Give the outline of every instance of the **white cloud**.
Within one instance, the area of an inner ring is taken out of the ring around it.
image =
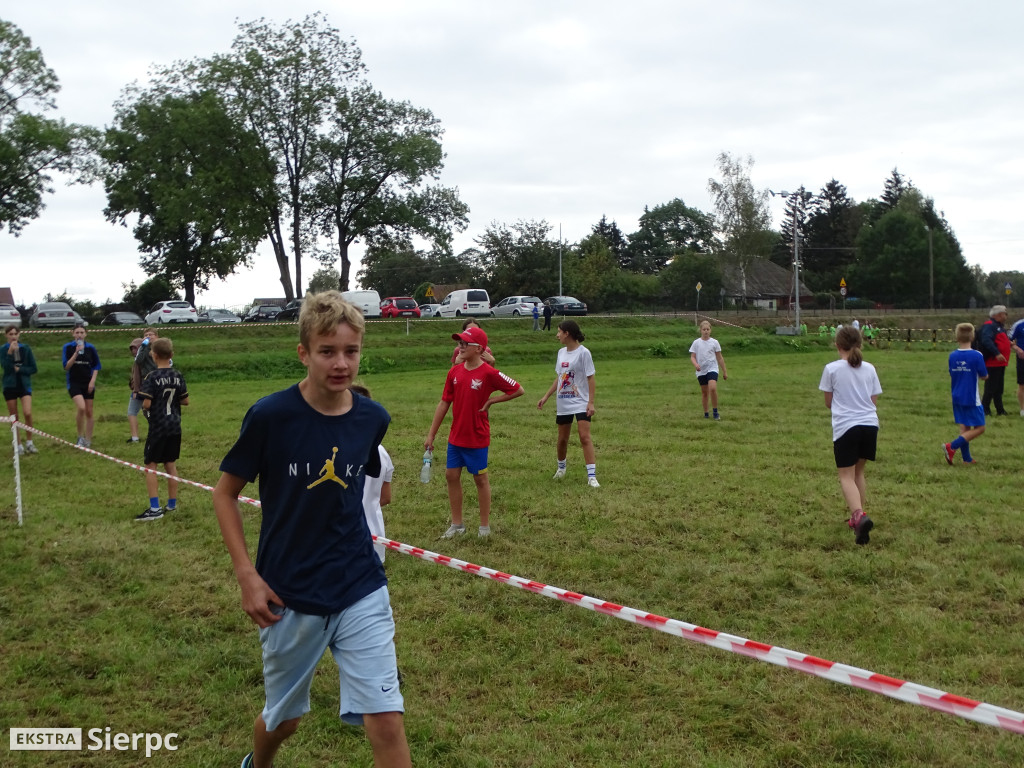
[[[388,96],[431,109],[446,129],[444,183],[458,188],[471,209],[471,229],[456,240],[456,248],[469,247],[491,222],[545,219],[572,241],[584,237],[603,214],[630,233],[643,209],[681,196],[689,205],[710,210],[706,186],[720,151],[754,156],[753,181],[760,187],[817,189],[835,177],[857,201],[877,196],[895,166],[942,209],[963,244],[967,260],[990,270],[1019,268],[1024,232],[1019,213],[1024,204],[1018,148],[1024,113],[1018,94],[1024,73],[1018,38],[1024,15],[1021,4],[995,0],[978,13],[951,2],[771,3],[728,0],[706,5],[572,0],[484,4],[461,0],[421,3],[410,0],[294,2],[286,7],[264,0],[148,5],[112,0],[84,4],[55,0],[4,12],[37,44],[61,80],[60,111],[67,119],[106,126],[122,88],[156,65],[227,51],[236,33],[235,19],[297,20],[317,10],[361,47],[372,83]],[[92,291],[97,300],[119,294],[121,282],[142,277],[130,231],[104,222],[102,190],[59,187],[43,213],[18,239],[5,235],[3,260],[30,266],[10,276],[17,300],[29,302],[73,284]],[[281,292],[273,259],[265,252],[254,268],[209,291],[209,303],[233,305]],[[306,276],[318,265],[305,261]]]

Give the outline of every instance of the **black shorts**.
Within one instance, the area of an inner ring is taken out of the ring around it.
[[[1016,365],[1016,370],[1017,382],[1019,386],[1024,386],[1024,359],[1017,358]]]
[[[874,461],[876,457],[878,427],[874,426],[859,425],[851,428],[842,435],[839,439],[834,441],[834,452],[836,467],[841,468],[854,466],[862,459]]]
[[[3,388],[3,394],[4,400],[7,401],[17,400],[27,396],[31,396],[31,392],[25,389],[24,385],[20,385],[13,388]]]
[[[701,387],[707,386],[710,381],[718,381],[718,371],[711,371],[706,374],[698,376],[697,379],[698,382]]]
[[[68,389],[70,398],[73,398],[80,395],[86,400],[90,400],[94,399],[95,391],[94,389],[91,393],[88,389],[88,385],[83,385],[71,384]]]
[[[578,421],[583,421],[590,422],[592,417],[585,412],[579,412],[579,413],[560,415],[556,415],[556,424],[560,425],[571,424],[574,418]]]
[[[144,464],[154,463],[163,464],[176,461],[179,457],[180,453],[181,433],[155,438],[148,436],[144,448]]]

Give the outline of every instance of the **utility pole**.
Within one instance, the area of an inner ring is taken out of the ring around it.
[[[794,270],[795,322],[796,334],[800,334],[800,307],[799,248],[799,235],[797,213],[798,209],[803,203],[800,192],[794,192],[784,191],[776,192],[769,190],[771,195],[795,199],[792,213],[793,225],[793,257]]]

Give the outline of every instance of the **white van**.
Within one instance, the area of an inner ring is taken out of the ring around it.
[[[343,292],[342,296],[344,300],[362,309],[364,317],[371,318],[379,318],[383,315],[380,307],[381,299],[377,290],[355,290]]]
[[[489,296],[486,290],[480,289],[461,289],[450,292],[441,302],[439,312],[440,316],[449,318],[453,317],[472,316],[486,317],[491,315]]]

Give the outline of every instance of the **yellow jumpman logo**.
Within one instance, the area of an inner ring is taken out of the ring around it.
[[[335,474],[334,467],[334,459],[338,451],[338,447],[334,447],[331,458],[326,460],[324,465],[319,474],[320,478],[306,487],[310,489],[328,480],[331,480],[341,485],[345,490],[349,486]]]

